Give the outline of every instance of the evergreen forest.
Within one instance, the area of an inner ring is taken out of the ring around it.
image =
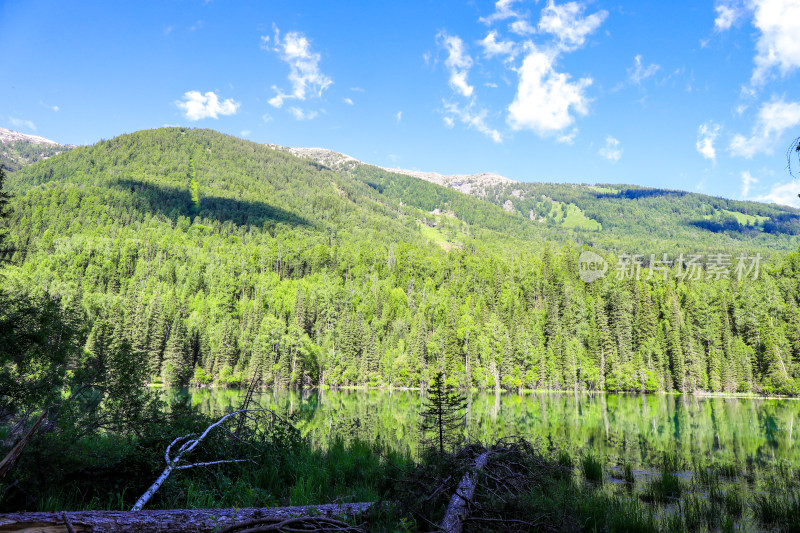
[[[597,188],[590,199],[583,188],[567,197],[567,186],[530,184],[550,192],[527,196],[530,203],[509,212],[502,192],[480,199],[435,184],[363,164],[341,171],[256,143],[201,129],[165,128],[124,135],[46,158],[8,173],[5,190],[12,194],[0,230],[6,234],[2,289],[5,312],[42,302],[70,331],[64,359],[48,361],[58,375],[73,371],[70,357],[85,358],[111,374],[125,373],[155,385],[244,386],[256,377],[269,387],[425,387],[442,371],[448,386],[512,391],[526,389],[630,391],[745,392],[794,395],[800,392],[800,258],[796,234],[800,215],[793,209],[647,189]],[[665,274],[647,275],[649,254],[724,254],[733,261],[729,276],[702,270],[697,277],[681,277],[677,260]],[[580,280],[578,257],[586,249],[600,254],[610,265],[609,275],[590,283]],[[643,254],[642,276],[615,276],[618,255]],[[734,276],[737,257],[761,257],[757,275]],[[674,215],[682,206],[696,204],[707,217],[689,222]],[[579,214],[598,224],[571,224]]]

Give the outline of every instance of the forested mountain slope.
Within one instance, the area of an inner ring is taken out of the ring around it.
[[[84,314],[90,330],[86,345],[90,353],[119,346],[146,363],[152,381],[237,384],[258,373],[271,386],[349,385],[420,386],[441,368],[453,383],[478,387],[631,390],[753,390],[797,392],[800,350],[800,255],[793,253],[762,263],[757,278],[737,280],[732,264],[728,278],[708,272],[679,277],[683,264],[655,276],[627,277],[612,273],[590,284],[578,278],[578,245],[569,242],[575,230],[543,224],[450,189],[362,164],[339,172],[269,147],[209,131],[167,128],[125,135],[39,162],[11,174],[13,212],[8,223],[17,265],[7,270],[5,283],[16,290],[60,294],[63,304]],[[708,233],[728,245],[743,241]]]
[[[800,243],[800,210],[791,207],[733,200],[677,190],[648,188],[635,185],[615,184],[596,185],[528,182],[517,182],[495,174],[448,175],[399,169],[381,169],[393,174],[417,178],[477,197],[540,225],[550,240],[568,240],[628,253],[659,253],[688,245],[698,250],[705,248],[730,250],[748,249],[794,251]],[[299,156],[312,159],[333,169],[358,173],[371,166],[343,154],[321,149],[287,148],[270,145]]]

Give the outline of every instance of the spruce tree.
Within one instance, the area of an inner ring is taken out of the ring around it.
[[[164,354],[164,373],[163,380],[166,385],[177,386],[182,386],[187,384],[189,380],[191,371],[191,355],[189,343],[188,333],[183,319],[178,315],[174,320],[170,329],[170,334],[166,346]]]
[[[3,190],[6,174],[1,164],[0,166],[0,221],[10,216],[7,208],[11,195]],[[4,256],[14,251],[3,244],[8,231],[0,226],[0,262],[3,262]]]
[[[423,434],[433,434],[432,441],[440,453],[453,449],[464,440],[466,401],[465,397],[457,393],[453,387],[446,385],[443,372],[437,372],[428,390],[428,397],[420,414],[422,418],[420,426]]]

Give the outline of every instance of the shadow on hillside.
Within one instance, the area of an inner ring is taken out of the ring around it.
[[[615,193],[598,193],[595,195],[599,198],[613,198],[636,199],[651,197],[664,197],[668,196],[681,197],[690,194],[685,191],[662,189],[626,189]]]
[[[693,220],[688,222],[688,225],[712,232],[717,233],[738,233],[747,236],[756,236],[763,233],[776,235],[781,234],[791,236],[800,235],[800,215],[788,213],[772,217],[772,218],[759,224],[751,225],[742,224],[732,217],[725,218],[721,220]]]
[[[262,226],[266,223],[271,226],[280,223],[292,226],[313,226],[307,220],[283,209],[261,202],[248,201],[204,195],[201,189],[199,210],[192,203],[190,191],[162,185],[137,180],[124,179],[113,182],[114,186],[124,189],[148,204],[139,206],[162,214],[173,220],[182,215],[192,220],[196,216],[223,222],[229,221],[238,225]]]

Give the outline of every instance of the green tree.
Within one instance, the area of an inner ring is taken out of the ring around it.
[[[13,416],[20,412],[47,409],[59,403],[70,378],[68,370],[74,366],[85,336],[80,327],[81,318],[62,311],[59,299],[50,295],[34,295],[0,290],[0,412]]]
[[[7,210],[11,195],[7,192],[3,190],[6,177],[6,174],[1,164],[0,166],[0,223],[4,219],[9,218],[10,214]],[[8,232],[8,230],[0,226],[0,262],[3,261],[5,255],[6,255],[13,251],[12,249],[8,248],[3,244]]]
[[[181,386],[186,385],[189,381],[191,369],[191,356],[188,332],[183,319],[178,315],[173,322],[170,331],[164,354],[164,374],[163,379],[165,384]]]
[[[454,448],[464,440],[466,398],[458,392],[453,387],[446,385],[443,372],[437,372],[428,390],[428,397],[420,414],[421,418],[421,428],[423,435],[433,433],[433,440],[439,452],[443,453]]]

